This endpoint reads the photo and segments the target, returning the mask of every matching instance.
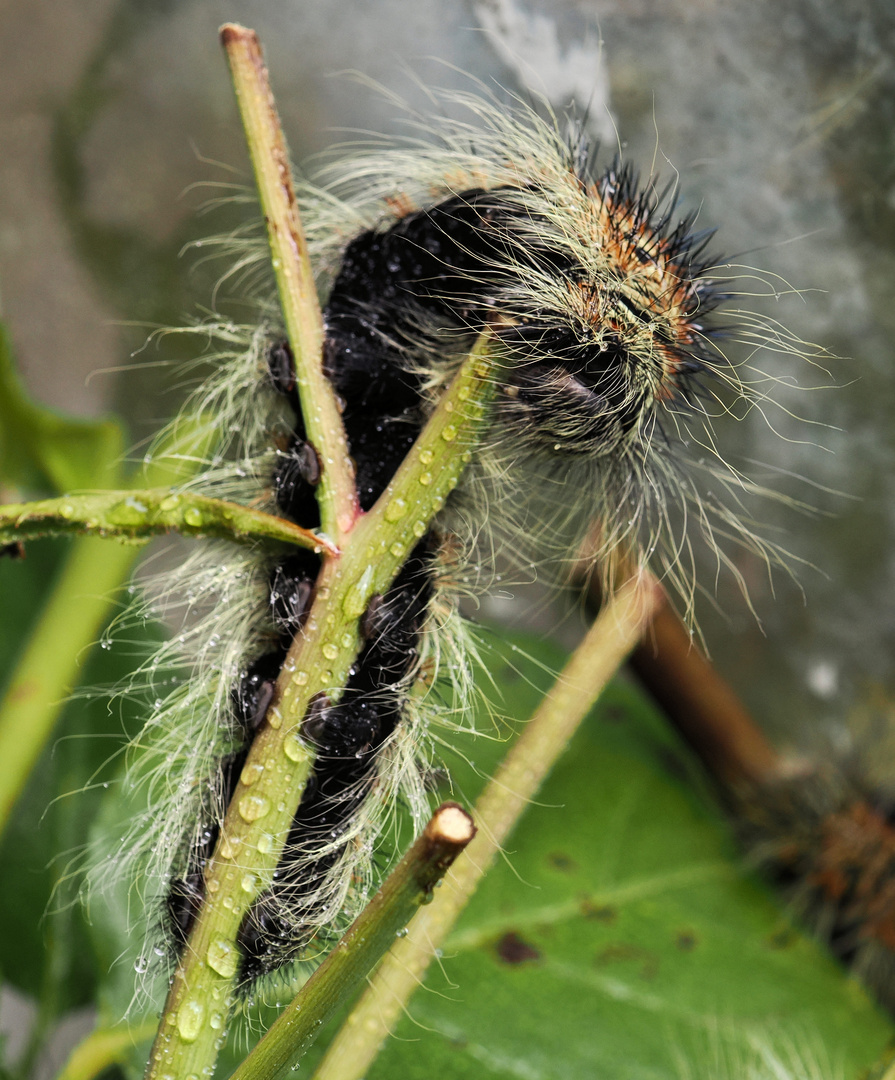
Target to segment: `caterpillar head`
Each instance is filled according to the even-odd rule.
[[[709,233],[692,233],[693,216],[670,226],[675,200],[647,185],[642,191],[632,170],[614,163],[596,183],[573,175],[566,189],[505,192],[510,211],[503,216],[505,235],[493,246],[504,258],[503,268],[490,267],[503,284],[493,300],[507,318],[498,335],[508,351],[508,363],[498,411],[541,450],[558,454],[586,454],[598,459],[616,453],[629,441],[648,438],[661,404],[687,395],[687,380],[718,363],[720,354],[709,345],[703,321],[724,297],[707,271],[710,262],[702,256]]]

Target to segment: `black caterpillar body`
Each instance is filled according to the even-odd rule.
[[[692,236],[690,218],[672,229],[669,208],[657,214],[655,193],[639,191],[632,172],[613,166],[595,183],[569,170],[571,191],[592,211],[595,244],[606,267],[599,280],[575,256],[575,245],[564,243],[550,214],[550,194],[533,179],[528,185],[470,188],[356,235],[345,247],[325,311],[325,369],[342,404],[360,506],[367,512],[380,497],[426,421],[426,379],[445,356],[463,355],[487,325],[492,327],[508,358],[497,391],[496,422],[539,455],[601,458],[623,446],[649,443],[658,401],[690,400],[689,379],[715,361],[714,346],[701,321],[724,296],[706,274],[705,235]],[[303,724],[303,737],[317,748],[316,764],[296,814],[274,882],[244,918],[239,936],[242,984],[304,953],[320,928],[312,916],[322,884],[342,855],[351,823],[375,783],[378,752],[402,721],[402,691],[418,660],[418,641],[434,591],[433,564],[440,539],[432,532],[422,538],[389,592],[374,603],[364,620],[366,641],[338,704],[318,697]],[[242,746],[224,761],[216,782],[222,806],[230,799],[254,733],[272,702],[277,674],[310,609],[319,565],[316,556],[302,551],[277,562],[269,572],[269,606],[274,635],[242,674],[231,695],[233,727]],[[295,429],[280,451],[271,482],[278,512],[307,528],[320,525],[314,489],[321,464],[305,436],[298,407],[294,365],[287,344],[277,341],[268,350],[269,379],[296,411]],[[182,947],[202,899],[202,872],[217,840],[218,825],[207,825],[188,852],[186,869],[171,881],[166,909],[173,939]],[[581,158],[575,149],[568,151],[573,167]]]

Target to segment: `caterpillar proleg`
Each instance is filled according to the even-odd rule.
[[[470,449],[461,482],[433,519],[413,524],[413,543],[391,555],[404,563],[389,585],[358,610],[361,646],[345,677],[314,692],[296,738],[303,754],[313,748],[314,763],[288,832],[270,840],[284,849],[275,869],[240,921],[233,971],[244,995],[264,976],[294,960],[315,957],[368,896],[378,841],[401,799],[418,823],[426,810],[425,776],[438,719],[462,727],[452,704],[463,696],[437,687],[465,676],[458,594],[485,587],[498,557],[561,579],[596,522],[602,571],[611,582],[616,554],[650,564],[692,604],[691,544],[697,536],[736,573],[723,544],[729,538],[773,561],[777,553],[742,522],[736,494],[751,485],[715,455],[711,413],[764,402],[764,387],[748,384],[718,342],[739,335],[749,346],[798,351],[798,342],[729,306],[735,291],[691,215],[678,216],[676,194],[615,159],[599,168],[582,130],[551,114],[456,93],[445,100],[472,119],[431,121],[427,135],[389,149],[359,151],[300,192],[309,246],[324,298],[324,370],[337,396],[354,468],[358,516],[408,512],[391,490],[399,469],[479,342],[486,338],[498,359],[489,385],[494,401],[481,443]],[[162,672],[186,670],[186,679],[158,699],[140,743],[135,778],[165,797],[123,839],[110,861],[149,864],[147,898],[161,908],[173,957],[187,948],[206,890],[206,864],[222,846],[225,806],[256,780],[248,754],[259,733],[273,727],[293,641],[313,638],[312,612],[326,585],[315,552],[229,551],[219,545],[202,548],[157,588],[158,604],[184,608],[183,630],[144,668],[162,687]],[[202,327],[231,351],[193,405],[220,436],[190,489],[265,508],[312,530],[322,525],[315,492],[329,464],[311,440],[296,397],[294,360],[268,304],[251,328],[219,321]],[[714,488],[703,498],[685,463],[690,443],[700,448],[695,466]],[[349,640],[321,644],[324,658],[354,646]],[[446,421],[439,436],[446,445],[460,438],[459,427]],[[244,794],[246,820],[267,810]],[[240,253],[242,266],[263,257],[258,245]],[[436,478],[424,469],[417,482],[428,487]],[[713,316],[726,303],[723,332]],[[690,531],[671,523],[691,517]]]

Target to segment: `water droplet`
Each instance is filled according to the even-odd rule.
[[[184,523],[192,527],[198,527],[202,525],[203,521],[203,516],[200,510],[195,507],[188,507],[184,513]]]
[[[457,427],[452,424],[448,424],[443,430],[441,434],[442,441],[451,442],[456,439],[458,431]]]
[[[242,771],[240,777],[241,782],[246,786],[251,786],[260,778],[264,771],[264,765],[259,763],[250,763],[245,766]]]
[[[389,550],[393,556],[397,558],[402,556],[405,551],[405,546],[397,541],[391,545]]]
[[[60,506],[59,511],[60,516],[67,519],[73,517],[75,510],[73,505],[66,503]]]
[[[269,708],[266,718],[268,725],[275,730],[278,730],[282,724],[282,714],[280,710],[277,706]]]
[[[408,930],[406,926],[397,930],[395,934],[396,938],[405,938],[408,934]]]
[[[264,854],[268,854],[273,850],[274,844],[274,838],[272,834],[266,833],[259,838],[256,846],[259,853]]]
[[[430,465],[434,458],[433,450],[425,449],[420,452],[419,457],[420,462],[424,465]]]
[[[357,619],[365,612],[372,587],[374,572],[371,558],[370,562],[366,567],[361,576],[346,593],[343,603],[343,611],[348,618]]]
[[[215,1012],[210,1015],[209,1022],[210,1027],[214,1030],[220,1030],[223,1025],[223,1014]]]
[[[298,686],[305,686],[309,680],[309,676],[308,672],[302,670],[297,672],[296,673],[293,680],[294,684]]]
[[[134,966],[135,971],[139,974],[144,974],[149,968],[149,962],[148,958],[141,954],[135,961]]]
[[[234,945],[223,938],[219,937],[213,940],[209,946],[206,955],[207,964],[216,972],[224,978],[232,978],[236,973],[239,957],[238,952]]]
[[[177,1029],[182,1039],[186,1042],[190,1043],[196,1040],[201,1030],[203,1024],[205,1013],[204,1005],[196,999],[188,999],[180,1005],[177,1014]],[[234,961],[233,975],[236,970]]]
[[[351,633],[346,631],[342,636],[340,640],[340,643],[343,648],[349,648],[353,645],[354,641],[354,637]]]
[[[424,486],[429,486],[432,482],[433,478],[431,472],[425,472],[420,475],[418,479],[420,484]]]
[[[419,520],[413,523],[412,530],[415,537],[420,538],[424,536],[427,530],[426,522]]]
[[[249,794],[243,796],[238,803],[238,809],[241,817],[247,822],[251,823],[264,817],[270,811],[270,802],[265,796],[256,794]]]
[[[254,893],[256,889],[258,880],[256,874],[246,873],[241,880],[241,888],[246,892],[250,894]]]
[[[339,647],[333,643],[327,643],[322,646],[322,652],[325,658],[329,660],[335,660],[339,653]]]
[[[447,413],[452,413],[454,408],[453,402],[450,401],[446,401],[444,406]]]
[[[385,517],[387,521],[394,522],[399,520],[407,513],[407,503],[403,498],[395,497],[387,505],[385,511]]]
[[[283,751],[287,758],[296,763],[304,760],[307,756],[307,749],[296,731],[286,737],[283,744]]]
[[[219,853],[222,857],[228,859],[233,858],[235,853],[234,846],[231,842],[230,838],[225,835],[220,843]]]

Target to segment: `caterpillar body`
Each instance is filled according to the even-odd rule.
[[[598,523],[604,562],[620,547],[654,563],[691,603],[692,571],[680,558],[691,541],[671,529],[672,504],[689,514],[718,560],[733,565],[715,537],[730,537],[768,559],[776,552],[742,525],[723,489],[749,486],[720,460],[699,466],[718,490],[702,501],[677,449],[693,441],[704,455],[711,450],[712,379],[741,400],[763,401],[763,390],[748,387],[719,348],[711,315],[732,293],[705,252],[709,233],[694,231],[694,215],[676,219],[676,198],[617,161],[596,173],[585,136],[529,109],[505,110],[468,95],[451,95],[451,104],[471,111],[473,122],[441,121],[435,133],[390,150],[361,152],[301,199],[310,246],[326,292],[324,365],[341,403],[361,511],[371,510],[414,442],[443,387],[480,334],[489,328],[503,356],[490,432],[455,493],[413,551],[391,588],[371,604],[362,622],[364,644],[345,686],[314,698],[301,732],[318,754],[272,883],[253,905],[239,931],[241,985],[315,951],[364,903],[376,841],[401,795],[419,820],[427,804],[422,777],[436,718],[457,722],[437,693],[410,693],[415,683],[463,676],[462,650],[449,639],[458,622],[456,581],[477,582],[495,552],[523,563],[572,561],[592,523]],[[136,825],[112,858],[148,861],[165,897],[163,922],[176,950],[182,949],[203,897],[203,872],[256,730],[263,725],[291,639],[305,630],[320,563],[309,551],[277,558],[257,552],[236,556],[214,546],[193,556],[164,587],[162,603],[179,603],[196,617],[147,670],[187,669],[189,677],[157,705],[140,745],[151,750],[137,777],[170,793],[153,831]],[[300,419],[293,359],[273,318],[248,331],[223,323],[204,328],[233,350],[195,404],[222,432],[215,458],[192,483],[204,491],[265,506],[307,528],[320,525],[314,491],[322,466]],[[749,315],[727,309],[724,334],[738,322],[748,345],[797,352],[800,344]],[[242,265],[263,258],[257,245],[241,256]],[[175,718],[191,716],[189,735]]]

